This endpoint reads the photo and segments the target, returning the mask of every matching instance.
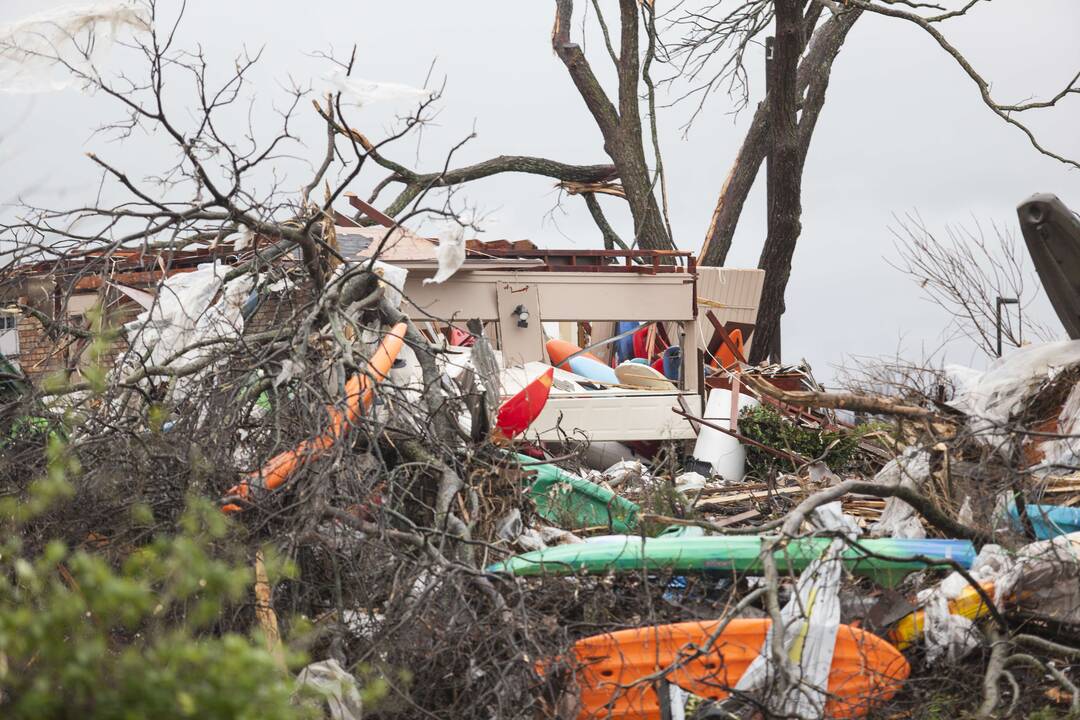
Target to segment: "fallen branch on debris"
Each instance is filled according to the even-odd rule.
[[[849,393],[836,393],[816,391],[784,391],[765,381],[748,374],[744,374],[740,377],[744,383],[756,391],[780,402],[800,406],[847,410],[897,416],[912,419],[930,419],[936,414],[932,411],[920,407],[902,404],[888,397]]]

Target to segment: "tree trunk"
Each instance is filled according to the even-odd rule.
[[[801,154],[799,141],[797,75],[798,63],[801,52],[802,21],[801,4],[798,0],[775,0],[776,38],[768,105],[772,171],[767,179],[770,199],[768,211],[768,233],[758,265],[766,274],[750,361],[755,364],[766,358],[778,344],[781,318],[784,311],[784,293],[790,274],[791,261],[801,229]]]
[[[672,247],[655,194],[644,150],[638,91],[640,78],[639,15],[637,0],[620,0],[620,44],[618,62],[618,108],[608,97],[579,46],[570,42],[569,34],[573,10],[573,0],[556,0],[556,18],[552,36],[553,49],[565,66],[604,138],[604,148],[618,172],[633,219],[636,245],[643,249],[668,249]]]
[[[720,193],[700,255],[699,264],[706,266],[721,266],[725,264],[745,201],[754,183],[769,148],[768,107],[769,101],[767,97],[757,108],[740,150]],[[832,65],[850,29],[863,10],[853,9],[832,16],[815,31],[804,22],[804,31],[807,36],[813,33],[808,52],[797,71],[797,95],[808,93],[803,118],[800,122],[800,142],[804,158],[811,138],[814,123],[806,124],[807,110],[817,101],[819,113]],[[820,87],[820,93],[811,88],[812,84]],[[816,121],[817,112],[812,114]]]

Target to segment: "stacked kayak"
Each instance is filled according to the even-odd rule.
[[[644,680],[670,667],[663,680],[707,700],[724,700],[751,663],[760,654],[771,623],[768,619],[731,619],[706,652],[699,654],[695,650],[706,647],[712,635],[719,629],[719,621],[696,621],[626,630],[584,638],[573,646],[578,685],[581,689],[579,720],[603,718],[653,720],[663,717],[655,683]],[[865,716],[874,706],[894,696],[910,673],[909,663],[892,644],[872,634],[847,625],[839,625],[828,678],[829,697],[824,711],[828,718],[852,718]]]
[[[596,539],[581,544],[557,546],[516,556],[490,567],[489,571],[509,573],[517,576],[562,575],[646,570],[689,572],[718,572],[753,575],[764,572],[761,555],[764,538],[760,536],[720,536],[643,538],[635,536],[616,536]],[[845,568],[854,574],[866,577],[883,586],[892,587],[910,573],[928,568],[928,563],[914,558],[918,556],[933,560],[951,560],[966,568],[973,562],[976,554],[973,544],[967,540],[882,538],[861,540],[848,546],[843,554]],[[801,572],[811,561],[821,556],[833,539],[825,537],[793,539],[774,553],[780,573]]]
[[[640,507],[602,486],[571,474],[552,464],[539,464],[529,456],[518,454],[517,458],[527,471],[535,471],[537,477],[532,483],[528,492],[536,507],[539,515],[549,522],[568,530],[576,530],[585,528],[608,527],[615,532],[630,532],[636,527]]]
[[[551,339],[546,342],[545,346],[551,362],[555,366],[595,381],[610,384],[618,384],[619,380],[614,371],[593,354],[585,352],[579,347],[569,342],[559,339]]]

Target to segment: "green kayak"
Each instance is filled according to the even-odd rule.
[[[523,466],[523,470],[536,472],[536,477],[529,489],[529,497],[534,501],[539,515],[549,522],[567,530],[574,530],[590,527],[609,527],[615,532],[623,533],[633,531],[637,525],[637,518],[640,508],[635,504],[622,498],[606,488],[566,472],[552,464],[537,464],[536,460],[525,455],[517,454],[516,458]]]
[[[613,536],[606,538],[597,538],[584,543],[558,546],[517,556],[487,568],[492,572],[504,572],[520,576],[561,575],[647,570],[685,572],[713,572],[759,575],[764,571],[760,555],[763,539],[759,536],[660,537],[644,539],[634,536]],[[929,562],[912,558],[920,556],[930,561],[948,559],[968,568],[976,555],[971,541],[940,539],[914,540],[884,538],[862,540],[843,551],[846,570],[891,588],[910,572],[925,569]],[[797,573],[822,554],[832,539],[826,537],[794,539],[775,553],[780,573]],[[891,558],[870,557],[867,553]]]

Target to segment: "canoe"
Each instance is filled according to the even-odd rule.
[[[536,460],[518,453],[517,460],[525,465],[525,471],[536,471],[537,479],[532,482],[528,492],[542,518],[564,529],[573,530],[591,527],[610,527],[613,531],[623,533],[632,531],[636,527],[639,507],[608,489],[584,479],[570,474],[551,464],[536,464]]]
[[[293,449],[280,453],[272,458],[259,470],[248,474],[239,483],[228,490],[225,495],[245,499],[251,498],[252,487],[271,491],[283,486],[298,469],[327,452],[360,417],[362,410],[370,406],[374,397],[374,384],[385,379],[402,347],[407,327],[404,323],[399,323],[385,336],[366,366],[366,372],[359,373],[350,378],[345,385],[345,408],[344,412],[333,406],[326,407],[331,419],[330,427],[319,436],[301,442]],[[241,511],[243,507],[234,503],[227,503],[221,508],[224,513],[235,513]]]
[[[565,361],[570,356],[581,351],[581,347],[569,342],[557,338],[548,340],[545,344],[545,347],[551,362],[551,364],[564,370],[572,370],[571,366],[567,365]],[[590,353],[584,353],[578,357],[590,358],[598,363],[604,364],[599,358]]]
[[[616,356],[619,361],[625,361],[631,359],[634,355],[634,341],[632,335],[628,335],[615,342]],[[642,324],[637,321],[620,321],[616,323],[615,331],[616,335],[620,335],[636,328]]]
[[[526,385],[522,390],[506,401],[499,407],[491,434],[492,441],[498,444],[506,444],[516,436],[524,432],[542,411],[548,399],[553,381],[554,368],[550,368],[536,379]]]
[[[1080,531],[1080,508],[1047,504],[1026,504],[1025,509],[1036,536],[1040,540],[1047,540],[1060,535]],[[1014,527],[1021,530],[1023,527],[1017,506],[1014,504],[1009,506],[1009,514]]]
[[[612,368],[593,358],[585,355],[572,358],[568,361],[569,369],[574,373],[583,377],[599,382],[609,384],[618,384],[619,380]]]
[[[634,357],[643,358],[651,363],[658,354],[662,354],[667,345],[660,336],[658,331],[655,332],[651,354],[648,341],[650,329],[655,327],[653,324],[644,325],[632,336]]]
[[[639,571],[643,569],[659,571],[732,573],[751,575],[761,574],[764,569],[760,557],[763,540],[762,536],[726,536],[641,538],[636,536],[627,536],[620,539],[606,538],[602,541],[560,546],[518,555],[491,566],[488,571],[527,576]],[[843,553],[845,568],[856,575],[864,576],[885,587],[892,587],[911,572],[925,569],[928,564],[911,558],[916,555],[933,559],[952,559],[967,569],[976,556],[973,544],[968,540],[880,538],[861,540],[854,546],[848,546]],[[780,572],[800,572],[814,559],[820,556],[831,542],[831,538],[817,537],[792,540],[774,554]],[[866,552],[890,557],[886,560],[867,556]]]
[[[925,610],[920,610],[904,617],[898,621],[888,634],[888,638],[900,651],[909,647],[922,637],[925,624]],[[950,614],[957,615],[973,620],[989,614],[989,608],[975,588],[968,584],[957,597],[949,601],[948,606]],[[981,583],[983,589],[991,599],[994,599],[994,584],[990,582]]]
[[[660,701],[653,683],[633,684],[676,662],[680,655],[688,659],[667,674],[667,681],[702,698],[716,700],[725,699],[753,660],[760,655],[771,621],[767,619],[734,619],[723,629],[708,652],[690,660],[694,653],[688,646],[704,647],[719,626],[719,621],[697,621],[627,630],[584,638],[575,644],[572,652],[577,663],[576,676],[582,693],[579,720],[606,718],[632,720],[660,720]],[[824,711],[829,718],[857,718],[866,715],[871,709],[895,695],[911,672],[907,660],[888,642],[868,632],[846,625],[839,625],[827,686],[829,697]]]
[[[651,390],[674,391],[677,387],[660,372],[647,365],[628,361],[617,366],[614,370],[617,380],[621,384],[645,388]]]

